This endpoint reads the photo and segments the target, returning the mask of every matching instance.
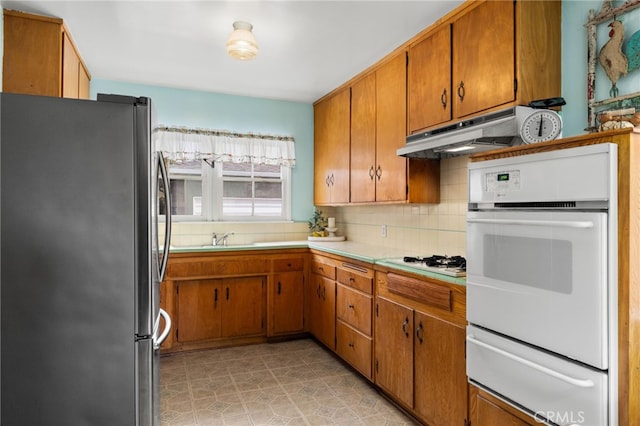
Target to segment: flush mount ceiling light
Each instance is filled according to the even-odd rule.
[[[237,21],[233,23],[234,30],[230,35],[227,41],[227,53],[232,57],[239,60],[251,60],[258,54],[258,44],[252,32],[251,33],[253,26],[249,23],[242,21]]]

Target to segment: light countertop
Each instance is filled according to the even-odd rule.
[[[467,280],[463,277],[452,277],[390,262],[387,259],[400,258],[407,254],[403,250],[382,246],[369,245],[347,241],[333,242],[298,240],[294,241],[267,242],[239,245],[217,246],[205,246],[171,247],[171,252],[178,253],[213,252],[246,251],[284,249],[307,247],[316,250],[356,259],[368,263],[375,264],[407,272],[414,273],[459,285],[465,285]]]

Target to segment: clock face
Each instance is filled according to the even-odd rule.
[[[527,144],[555,140],[560,134],[562,129],[562,121],[560,116],[555,111],[549,110],[539,110],[532,113],[524,119],[520,131],[520,135],[524,143]]]

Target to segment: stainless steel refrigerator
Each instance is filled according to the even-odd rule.
[[[166,174],[161,155],[154,152],[151,145],[152,111],[150,99],[100,94],[97,101],[56,98],[2,93],[0,97],[0,270],[0,381],[0,424],[7,426],[21,425],[114,426],[159,424],[159,346],[171,326],[170,319],[159,307],[159,283],[166,265],[168,250],[158,245],[158,230],[164,228],[166,243],[170,236],[170,220],[158,221],[158,211],[171,211],[169,206],[158,204],[169,201]]]

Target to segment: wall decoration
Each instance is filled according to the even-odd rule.
[[[640,7],[640,0],[629,0],[622,2],[617,2],[613,0],[604,0],[599,12],[592,9],[589,13],[589,20],[585,25],[588,35],[588,79],[587,84],[588,118],[588,131],[608,130],[614,128],[640,126],[640,92],[621,93],[617,83],[628,75],[640,69],[640,29],[632,33],[630,37],[625,38],[625,28],[623,16]],[[608,80],[605,84],[609,85],[608,96],[596,101],[596,69],[597,63],[601,66]],[[597,37],[598,25],[607,23],[608,33],[608,39],[602,43],[598,50]]]

